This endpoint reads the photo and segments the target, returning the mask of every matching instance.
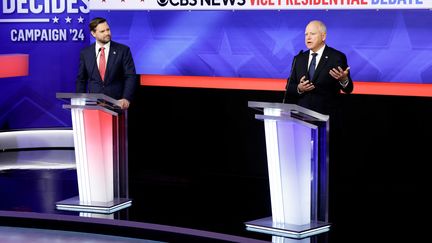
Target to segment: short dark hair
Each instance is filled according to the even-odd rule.
[[[96,17],[91,20],[89,24],[89,28],[91,32],[94,32],[96,28],[99,24],[107,22],[106,19],[105,19],[101,17]]]

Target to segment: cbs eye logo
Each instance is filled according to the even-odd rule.
[[[168,4],[168,0],[157,0],[158,4],[163,7],[167,5]]]

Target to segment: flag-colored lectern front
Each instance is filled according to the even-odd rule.
[[[303,238],[329,231],[330,227],[328,220],[328,150],[327,141],[329,130],[329,116],[321,114],[297,105],[292,104],[257,102],[249,101],[248,106],[257,110],[261,114],[256,114],[255,118],[264,121],[268,170],[272,215],[273,216],[245,223],[248,230],[293,238]]]
[[[60,210],[64,210],[94,213],[110,214],[130,206],[132,202],[128,197],[128,186],[127,127],[127,112],[120,109],[118,105],[118,101],[103,94],[75,93],[57,93],[56,97],[68,103],[63,104],[63,108],[71,110],[76,164],[79,195],[56,203],[56,208]]]

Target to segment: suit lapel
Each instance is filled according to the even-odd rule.
[[[326,46],[321,57],[317,67],[314,74],[314,77],[311,79],[317,82],[320,80],[316,80],[319,74],[323,69],[325,67],[328,60],[328,56],[329,52],[328,51],[328,47]]]
[[[93,64],[93,67],[88,68],[94,72],[88,74],[93,76],[96,75],[101,81],[101,78],[98,65],[97,60],[96,58],[99,58],[100,54],[100,52],[96,57],[95,49],[95,44],[92,44],[90,48],[89,47],[89,52],[86,54],[88,54],[87,59],[88,60]],[[92,78],[94,77],[89,77]]]
[[[105,77],[105,81],[107,82],[111,79],[109,77],[111,73],[111,72],[113,69],[113,64],[115,63],[118,53],[116,46],[114,42],[111,42],[110,46],[109,57],[108,55],[108,60]]]

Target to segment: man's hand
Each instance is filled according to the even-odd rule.
[[[306,76],[303,76],[300,80],[300,82],[297,87],[297,89],[299,93],[303,93],[314,89],[316,87],[308,80],[306,80]]]
[[[119,101],[119,105],[121,108],[121,109],[125,110],[129,108],[130,102],[126,99],[122,98],[124,99],[120,99]]]
[[[348,75],[350,68],[351,67],[347,67],[346,70],[344,70],[339,66],[336,68],[332,68],[329,72],[329,73],[332,77],[336,79],[340,82],[346,82],[344,81],[348,80]]]

